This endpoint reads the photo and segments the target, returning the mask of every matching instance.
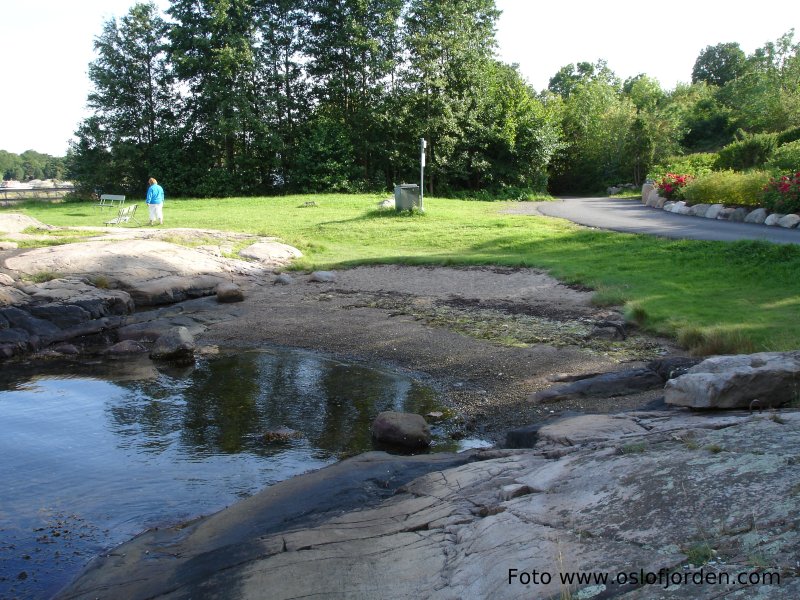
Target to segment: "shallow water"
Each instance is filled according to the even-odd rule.
[[[423,413],[439,409],[432,390],[401,374],[326,359],[312,353],[295,351],[249,351],[198,362],[192,369],[157,371],[147,358],[113,363],[52,365],[48,375],[26,375],[23,368],[6,369],[0,381],[0,547],[0,598],[34,598],[50,596],[77,574],[91,557],[148,528],[173,523],[216,511],[277,481],[335,462],[342,456],[372,449],[369,426],[376,413],[387,409]],[[264,443],[263,432],[284,427],[298,431],[298,437],[279,444]],[[438,440],[437,449],[458,450],[456,445]],[[461,446],[481,445],[474,440]]]

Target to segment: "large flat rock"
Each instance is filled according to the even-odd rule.
[[[127,598],[390,598],[499,598],[615,597],[636,598],[718,598],[723,589],[733,598],[797,598],[800,594],[800,578],[793,576],[800,551],[800,518],[796,476],[800,445],[800,412],[782,412],[776,419],[765,415],[693,415],[675,411],[631,414],[624,436],[599,441],[596,427],[590,443],[552,460],[544,452],[514,450],[479,452],[463,458],[440,456],[427,473],[398,485],[398,478],[411,474],[412,459],[372,453],[272,487],[224,511],[181,527],[147,532],[96,561],[88,571],[61,594],[62,598],[122,597]],[[699,584],[685,578],[701,572],[734,578],[739,574],[781,573],[780,585]],[[560,576],[581,573],[606,574],[608,585],[561,584]],[[631,574],[673,574],[673,586],[632,584]],[[698,547],[714,555],[712,563],[699,565]]]
[[[189,298],[212,294],[218,284],[229,280],[232,273],[243,274],[261,273],[262,269],[247,262],[216,257],[198,250],[158,240],[92,241],[52,247],[36,248],[5,259],[5,266],[10,270],[29,275],[46,272],[62,276],[67,275],[105,279],[113,286],[128,291],[138,306],[176,302]]]

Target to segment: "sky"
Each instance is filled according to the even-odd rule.
[[[752,3],[739,0],[672,0],[668,2],[649,2],[645,0],[495,0],[502,13],[497,26],[498,57],[505,62],[518,64],[522,73],[536,90],[546,89],[549,79],[566,64],[603,59],[621,79],[644,73],[657,79],[664,89],[673,89],[678,82],[689,82],[695,59],[706,46],[737,41],[747,54],[795,28],[795,41],[800,41],[800,13],[795,0],[761,0]],[[0,0],[0,54],[4,59],[4,73],[0,103],[0,149],[19,154],[28,149],[63,157],[78,123],[88,115],[85,106],[90,87],[86,69],[93,58],[93,41],[109,18],[124,16],[136,0]],[[169,0],[156,0],[161,8],[168,6]]]

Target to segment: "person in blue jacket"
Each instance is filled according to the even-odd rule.
[[[149,186],[146,197],[146,204],[148,205],[149,213],[149,221],[148,225],[153,225],[157,220],[159,225],[163,224],[163,213],[164,193],[163,189],[158,183],[156,179],[151,177],[148,181]]]

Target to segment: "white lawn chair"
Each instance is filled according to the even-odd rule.
[[[118,213],[115,218],[105,222],[105,225],[111,225],[113,226],[132,221],[137,225],[141,225],[135,217],[137,207],[137,203],[120,208]]]

